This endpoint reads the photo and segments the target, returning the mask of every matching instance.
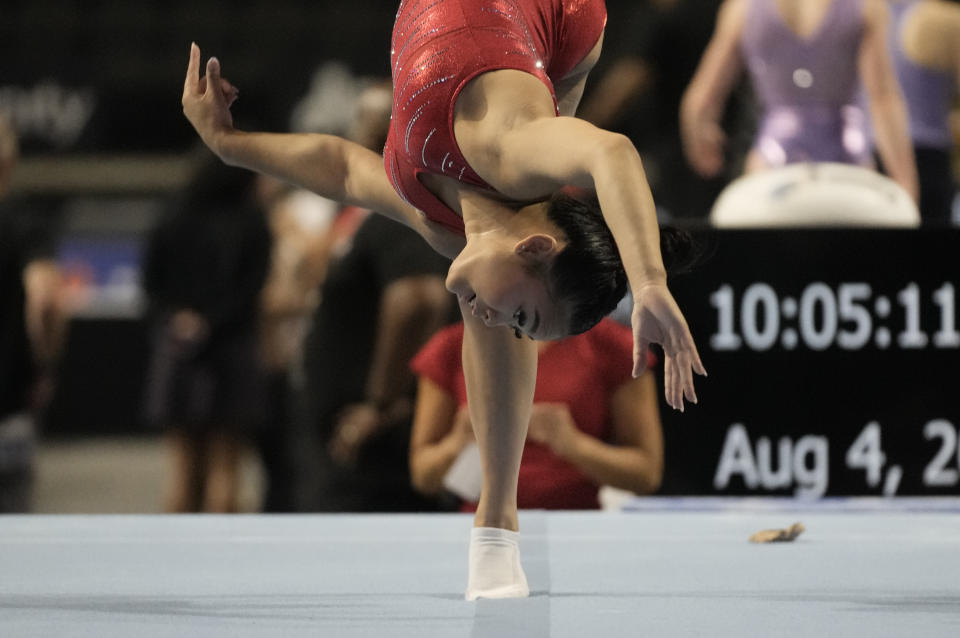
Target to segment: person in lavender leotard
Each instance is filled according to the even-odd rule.
[[[235,130],[229,109],[238,91],[221,76],[219,60],[211,58],[201,79],[199,47],[192,45],[182,100],[185,114],[206,144],[226,162],[272,174],[332,198],[375,210],[415,229],[438,251],[452,258],[446,286],[457,295],[466,326],[463,355],[472,419],[481,452],[484,485],[470,548],[467,598],[525,596],[528,592],[517,549],[517,479],[536,378],[537,345],[520,335],[549,340],[588,329],[614,308],[629,284],[633,294],[634,375],[642,373],[651,341],[664,346],[666,400],[680,410],[685,399],[696,402],[692,374],[705,372],[688,327],[669,290],[654,205],[638,154],[627,138],[604,131],[573,117],[588,73],[599,55],[606,16],[603,0],[403,0],[393,30],[391,61],[394,84],[393,124],[384,157],[334,136],[251,133]],[[567,185],[595,192],[603,213],[560,193]]]
[[[890,176],[916,200],[918,179],[908,136],[906,111],[886,48],[887,10],[882,0],[726,0],[719,13],[716,31],[684,96],[680,114],[685,153],[694,169],[706,176],[717,174],[723,163],[723,135],[718,123],[726,96],[744,67],[748,72],[761,106],[759,128],[746,167],[747,172],[799,162],[835,162],[868,166],[871,162],[870,147],[862,112],[856,104],[861,81],[867,94],[878,152]]]
[[[953,141],[950,128],[950,112],[960,81],[960,5],[942,0],[892,0],[889,4],[892,17],[889,42],[892,59],[908,107],[910,132],[918,168],[920,192],[920,212],[924,223],[947,223],[950,219],[952,203],[957,190],[950,158]]]

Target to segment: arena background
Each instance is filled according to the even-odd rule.
[[[239,127],[284,130],[305,125],[295,109],[332,94],[314,92],[316,73],[325,72],[355,89],[367,79],[386,75],[389,34],[396,3],[392,0],[359,0],[354,2],[236,1],[103,2],[7,0],[0,11],[0,110],[10,114],[21,136],[23,156],[13,187],[19,192],[42,193],[62,206],[66,222],[59,255],[70,282],[74,316],[58,389],[43,433],[46,438],[145,433],[139,415],[146,351],[138,268],[143,238],[172,194],[183,185],[201,149],[180,110],[179,95],[190,40],[222,59],[225,73],[242,91],[234,112]],[[662,406],[667,448],[664,494],[768,494],[829,495],[956,494],[960,480],[959,409],[953,397],[960,344],[956,337],[957,231],[726,232],[705,230],[695,219],[686,222],[709,247],[711,264],[674,283],[712,376],[699,384],[701,403],[681,416]],[[612,18],[629,3],[608,2]]]

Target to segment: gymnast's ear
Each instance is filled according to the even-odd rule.
[[[522,258],[537,262],[543,262],[552,258],[558,252],[559,246],[556,238],[545,234],[534,234],[526,237],[518,242],[515,247],[515,252]]]

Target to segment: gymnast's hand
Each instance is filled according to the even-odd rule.
[[[694,387],[693,372],[706,376],[706,371],[701,361],[687,323],[671,294],[664,283],[647,283],[634,292],[634,306],[632,316],[634,343],[634,363],[633,376],[637,377],[645,371],[649,343],[658,343],[663,347],[665,358],[664,382],[666,399],[669,405],[682,412],[684,408],[683,398],[697,404],[697,399]]]
[[[219,60],[213,57],[207,61],[205,77],[200,78],[200,67],[201,53],[199,48],[194,42],[191,46],[189,61],[184,86],[182,101],[184,113],[204,142],[213,152],[218,152],[217,145],[223,134],[231,132],[233,128],[232,116],[229,109],[239,94],[237,88],[221,77]]]

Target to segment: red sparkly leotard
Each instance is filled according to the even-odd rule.
[[[596,44],[605,26],[606,14],[604,0],[403,0],[398,10],[392,37],[393,110],[390,130],[384,151],[385,171],[398,194],[433,221],[463,235],[463,220],[423,185],[417,176],[423,172],[442,174],[480,188],[493,190],[467,163],[454,139],[453,118],[455,100],[466,84],[481,73],[501,69],[514,69],[527,72],[542,80],[556,100],[553,84],[572,70]]]

